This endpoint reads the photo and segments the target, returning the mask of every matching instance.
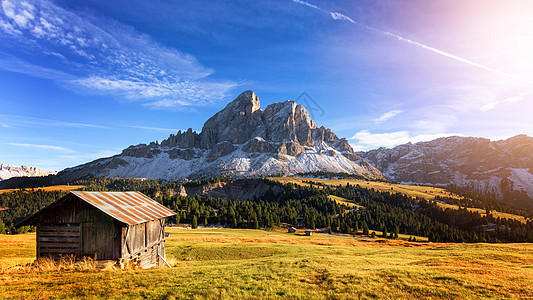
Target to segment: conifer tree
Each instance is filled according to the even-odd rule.
[[[197,229],[198,226],[197,221],[197,216],[195,215],[193,215],[191,227],[193,228],[191,229]]]
[[[368,236],[369,234],[369,229],[367,224],[364,220],[362,225],[363,229],[363,234]]]

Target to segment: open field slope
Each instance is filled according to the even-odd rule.
[[[309,182],[323,186],[336,186],[349,184],[354,186],[359,185],[364,188],[371,189],[382,192],[398,193],[414,197],[419,197],[428,200],[433,200],[438,196],[458,199],[461,197],[443,188],[419,185],[396,184],[386,182],[351,179],[324,179],[297,177],[270,177],[269,179],[286,184],[291,183],[303,186],[307,186],[311,185]],[[527,218],[519,215],[496,211],[491,211],[491,214],[495,217],[514,219],[523,223],[527,223]],[[457,210],[461,207],[457,205],[444,203],[437,201],[437,205],[445,209],[447,208]],[[345,201],[346,199],[334,196],[329,197],[340,203],[353,206],[356,204]],[[487,211],[478,208],[466,208],[470,211],[479,213],[484,217]]]
[[[291,183],[301,185],[309,185],[308,181],[324,185],[331,186],[345,185],[349,183],[351,185],[359,185],[365,188],[373,188],[378,191],[387,192],[385,191],[400,193],[414,197],[420,197],[429,200],[435,199],[436,196],[457,198],[458,196],[450,192],[443,188],[426,186],[400,184],[396,184],[387,182],[361,180],[355,179],[321,179],[315,178],[293,177],[271,177],[268,179],[284,183]]]
[[[27,190],[34,190],[53,191],[65,191],[65,192],[77,190],[86,187],[82,185],[55,185],[53,186],[42,187],[30,189]],[[13,192],[18,190],[20,189],[0,189],[0,193]]]
[[[178,298],[209,299],[258,298],[265,299],[308,299],[401,298],[466,299],[505,298],[526,298],[533,294],[533,244],[443,244],[409,243],[403,241],[381,240],[362,241],[349,237],[334,237],[322,235],[306,236],[281,232],[254,230],[206,229],[193,230],[169,228],[171,235],[167,241],[167,256],[174,258],[173,269],[166,268],[147,270],[111,271],[58,271],[35,273],[24,273],[4,270],[0,275],[0,298],[11,299],[29,299],[33,298],[52,299],[84,298],[91,299],[174,299]],[[0,263],[5,266],[15,259],[30,260],[34,254],[34,234],[24,234],[14,239],[10,236],[0,235],[1,246],[9,251],[0,251]]]

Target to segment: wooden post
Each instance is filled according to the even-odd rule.
[[[130,226],[127,226],[126,229],[126,233],[124,238],[124,242],[122,246],[121,252],[123,257],[125,256],[124,253],[125,253],[124,250],[127,250],[127,254],[131,254],[131,252],[128,246],[128,241]]]
[[[36,231],[36,258],[39,259],[40,257],[40,248],[39,235],[40,227],[38,224]]]
[[[163,261],[169,268],[172,268],[168,262],[166,261],[164,257],[159,254],[158,253],[159,256]]]

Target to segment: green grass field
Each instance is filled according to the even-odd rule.
[[[0,299],[62,299],[77,298],[100,299],[229,299],[242,298],[273,299],[282,298],[293,299],[418,298],[445,299],[525,298],[533,296],[533,244],[461,244],[409,243],[404,241],[375,239],[365,240],[316,234],[311,237],[277,231],[217,229],[188,229],[168,228],[171,235],[167,240],[167,257],[175,267],[145,270],[21,272],[10,268],[15,261],[30,262],[35,254],[34,234],[12,236],[0,235]]]

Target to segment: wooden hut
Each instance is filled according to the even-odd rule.
[[[122,264],[132,260],[143,268],[148,268],[165,264],[164,232],[165,224],[165,218],[176,214],[140,192],[79,192],[75,191],[68,194],[31,216],[19,222],[17,226],[31,225],[36,226],[37,258],[45,257],[58,258],[62,255],[74,255],[80,258],[85,256],[94,257],[99,260],[116,260]]]

